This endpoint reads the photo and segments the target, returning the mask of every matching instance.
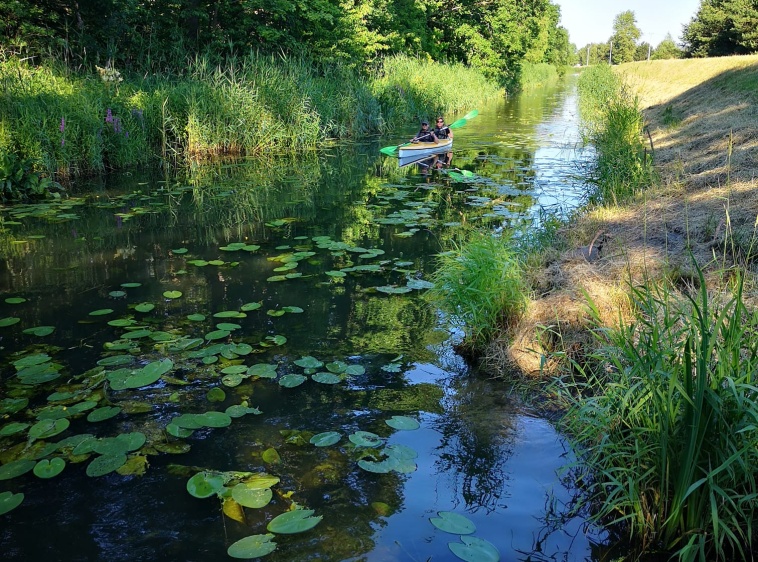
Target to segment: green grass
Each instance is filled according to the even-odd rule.
[[[16,58],[0,59],[0,155],[14,155],[21,161],[33,163],[33,173],[63,181],[69,177],[148,163],[160,159],[182,164],[197,158],[306,151],[335,139],[360,138],[384,133],[425,116],[468,109],[503,93],[478,73],[459,65],[449,66],[402,57],[388,58],[373,78],[366,78],[346,66],[317,64],[298,57],[275,57],[253,54],[232,58],[222,66],[212,64],[208,57],[198,57],[176,72],[141,76],[121,76],[121,81],[106,81],[101,74],[74,72],[64,65],[51,60],[35,67]]]
[[[665,551],[684,561],[747,560],[752,550],[758,491],[758,409],[756,380],[758,376],[758,314],[748,312],[743,302],[741,282],[723,303],[708,292],[700,270],[700,290],[683,300],[663,285],[650,283],[632,290],[638,310],[636,322],[609,330],[596,329],[599,350],[575,369],[583,376],[564,379],[557,385],[571,405],[562,423],[580,457],[575,467],[584,493],[584,503],[592,512],[594,519],[627,536],[644,552]]]
[[[502,329],[514,324],[524,311],[527,301],[527,289],[523,279],[522,269],[515,246],[510,238],[473,230],[463,243],[452,251],[441,255],[440,266],[434,276],[435,286],[426,293],[466,334],[465,344],[472,349],[482,348]]]
[[[523,62],[521,68],[521,72],[519,80],[521,89],[527,91],[557,83],[560,77],[558,69],[554,66],[546,63],[532,64],[534,63]]]
[[[578,84],[580,112],[584,125],[584,138],[595,147],[597,155],[584,174],[588,183],[594,188],[589,197],[589,202],[604,205],[615,205],[626,200],[653,184],[655,177],[653,158],[644,141],[644,121],[637,97],[632,95],[608,65],[598,65],[588,69],[580,76]]]

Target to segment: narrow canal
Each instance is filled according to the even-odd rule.
[[[230,559],[226,549],[246,537],[270,561],[400,561],[455,560],[456,547],[481,560],[593,560],[601,538],[579,518],[564,517],[572,495],[557,471],[572,457],[552,425],[509,398],[506,384],[470,370],[452,348],[457,335],[424,297],[434,271],[436,253],[447,250],[465,225],[508,230],[548,213],[567,213],[581,201],[583,187],[573,179],[581,159],[574,83],[479,108],[480,115],[456,131],[451,171],[436,171],[379,156],[379,146],[403,142],[416,131],[378,143],[339,145],[317,153],[193,167],[178,178],[129,172],[78,185],[62,200],[3,208],[0,219],[0,507],[0,547],[4,560],[115,561],[128,560],[205,561]],[[281,517],[297,507],[296,517]]]

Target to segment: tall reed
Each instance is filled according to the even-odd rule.
[[[562,423],[580,457],[575,467],[586,495],[584,504],[592,510],[594,519],[626,533],[644,551],[666,551],[683,561],[746,560],[751,556],[758,503],[758,337],[758,313],[749,313],[743,302],[741,281],[722,305],[709,294],[702,274],[699,270],[700,290],[694,295],[679,299],[666,287],[651,283],[635,288],[632,293],[639,312],[634,324],[594,332],[601,347],[584,365],[574,365],[583,378],[559,381],[558,387],[571,405]]]

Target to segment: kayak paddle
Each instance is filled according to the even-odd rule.
[[[478,115],[478,110],[472,110],[463,117],[449,125],[448,124],[448,128],[459,128],[466,124],[468,120],[472,119]],[[388,156],[397,156],[398,150],[400,147],[405,146],[412,143],[411,142],[407,142],[402,144],[393,146],[389,146],[381,148],[380,152]]]

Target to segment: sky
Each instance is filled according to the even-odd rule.
[[[688,23],[696,13],[700,5],[700,0],[551,0],[561,8],[561,25],[568,30],[570,42],[581,48],[590,43],[602,43],[607,41],[613,33],[613,21],[619,13],[629,10],[634,11],[637,27],[643,32],[639,42],[649,42],[654,48],[670,33],[675,42],[679,42],[683,25]]]

